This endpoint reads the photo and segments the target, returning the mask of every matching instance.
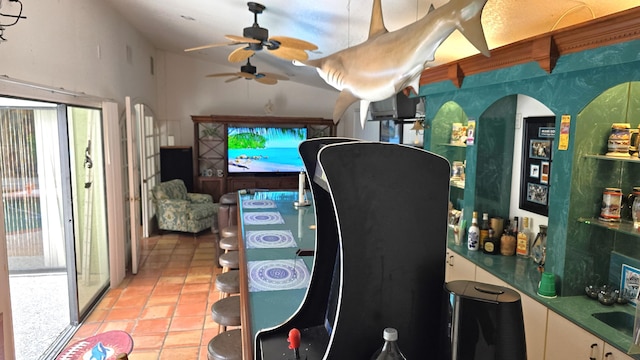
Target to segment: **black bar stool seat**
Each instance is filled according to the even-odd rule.
[[[239,277],[239,270],[231,270],[217,275],[215,282],[215,286],[218,291],[222,293],[231,294],[236,294],[240,292]]]
[[[220,333],[211,339],[208,344],[208,349],[207,360],[242,360],[242,346],[241,329],[235,329]]]
[[[223,238],[219,240],[219,247],[227,252],[228,251],[238,250],[238,240],[237,236],[234,236],[230,237],[223,237]]]
[[[240,296],[231,296],[219,300],[214,303],[211,308],[212,319],[225,331],[227,326],[241,326],[240,301]]]
[[[219,260],[219,264],[223,267],[223,272],[227,272],[224,269],[239,269],[239,252],[237,251],[230,251],[220,255]]]
[[[237,237],[238,233],[238,226],[236,225],[231,225],[221,229],[220,233],[221,237]]]

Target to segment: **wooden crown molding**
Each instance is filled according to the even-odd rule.
[[[451,79],[456,87],[460,88],[465,76],[496,70],[535,61],[548,73],[552,72],[559,57],[568,54],[604,46],[640,39],[640,6],[628,10],[561,29],[510,44],[491,50],[491,57],[488,58],[480,54],[424,70],[421,75],[420,86]]]
[[[333,125],[333,120],[331,119],[308,117],[298,117],[290,116],[292,117],[272,116],[250,116],[228,115],[192,115],[191,118],[194,123],[217,123],[240,124],[270,124],[287,125],[294,124],[317,125]]]

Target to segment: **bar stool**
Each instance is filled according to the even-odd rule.
[[[226,331],[227,326],[241,326],[240,303],[240,296],[229,296],[231,297],[224,298],[217,301],[211,306],[211,312],[213,321],[217,323],[222,331]]]
[[[221,229],[220,234],[221,237],[237,237],[238,233],[238,225],[231,225]]]
[[[239,329],[226,331],[217,335],[210,340],[208,344],[208,353],[207,360],[240,360],[242,357],[242,345],[241,330]]]
[[[224,250],[225,250],[225,253],[231,251],[238,250],[238,240],[237,236],[231,236],[229,237],[224,237],[219,240],[219,247]]]
[[[239,269],[239,251],[230,251],[225,253],[224,253],[219,256],[219,263],[223,268],[222,273],[226,272],[232,269]]]
[[[239,277],[239,270],[232,270],[217,275],[215,282],[215,288],[219,291],[220,295],[220,299],[227,297],[231,294],[237,294],[240,292]]]

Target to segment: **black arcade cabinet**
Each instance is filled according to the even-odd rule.
[[[302,142],[300,148],[313,193],[317,226],[315,256],[309,288],[300,308],[288,321],[276,328],[259,332],[255,340],[256,359],[270,360],[291,358],[286,336],[293,327],[301,331],[300,358],[309,360],[332,359],[369,359],[383,341],[381,335],[384,327],[395,327],[399,334],[399,346],[408,359],[447,359],[450,349],[447,339],[449,295],[443,290],[444,280],[450,167],[446,159],[418,148],[394,144],[356,141],[343,138],[319,138]]]

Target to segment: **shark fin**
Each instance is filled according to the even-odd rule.
[[[293,65],[298,66],[303,66],[320,68],[322,64],[322,59],[315,59],[311,60],[308,60],[304,61],[298,60],[294,60],[292,61]]]
[[[486,40],[481,22],[481,12],[478,12],[478,14],[468,20],[463,22],[458,26],[458,30],[464,35],[466,39],[484,55],[490,58],[490,52],[487,45]]]
[[[370,101],[368,100],[361,99],[360,102],[360,118],[361,128],[364,129],[369,108]]]
[[[388,31],[384,25],[383,17],[382,13],[381,0],[374,0],[371,18],[369,33],[369,38],[372,38],[381,34],[387,33]]]
[[[354,103],[359,99],[353,95],[350,91],[346,90],[342,90],[339,95],[335,105],[333,115],[333,119],[334,123],[338,123],[340,119],[349,106]]]

